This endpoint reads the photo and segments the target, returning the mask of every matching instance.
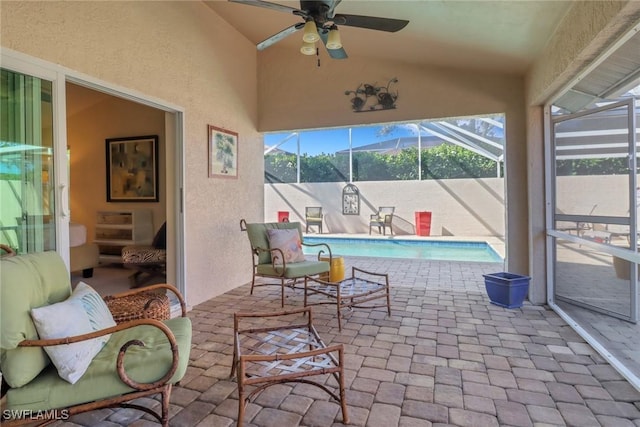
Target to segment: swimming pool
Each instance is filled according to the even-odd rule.
[[[327,243],[330,247],[333,255],[405,258],[452,261],[475,262],[503,262],[502,258],[487,242],[447,241],[437,241],[390,239],[357,239],[349,238],[317,237],[306,236],[304,241],[311,244],[320,243]],[[311,254],[318,253],[313,248],[303,246],[304,254]]]

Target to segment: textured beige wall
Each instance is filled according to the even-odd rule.
[[[544,52],[528,71],[527,76],[527,99],[530,106],[544,103],[578,74],[583,69],[591,63],[610,45],[634,26],[640,18],[640,2],[635,0],[597,1],[574,1],[572,6],[550,40]]]
[[[346,61],[337,61],[322,57],[320,67],[316,66],[315,58],[299,55],[288,62],[282,49],[275,46],[259,54],[259,122],[261,131],[291,130],[327,126],[345,126],[496,113],[504,113],[506,117],[506,169],[507,231],[507,267],[515,271],[528,272],[528,248],[521,243],[528,241],[528,221],[526,155],[524,80],[519,76],[484,73],[476,71],[434,67],[420,67],[408,64],[366,60],[353,55]],[[398,91],[397,109],[383,111],[356,113],[351,111],[349,97],[344,95],[344,90],[355,90],[360,83],[385,83],[394,76],[400,81],[394,86]]]
[[[262,140],[257,131],[257,92],[255,47],[237,33],[211,10],[200,2],[0,2],[0,42],[2,46],[63,66],[116,85],[180,106],[184,109],[184,130],[186,237],[186,279],[188,303],[195,304],[247,282],[250,278],[245,240],[239,230],[238,219],[243,216],[261,220],[263,213],[263,175]],[[239,132],[239,178],[234,180],[209,179],[207,169],[207,123]]]
[[[265,221],[277,221],[277,211],[290,211],[290,221],[300,221],[304,223],[305,206],[322,206],[325,219],[323,226],[323,233],[368,233],[369,215],[375,213],[379,206],[394,206],[394,235],[415,235],[415,211],[432,211],[431,235],[436,236],[448,235],[472,237],[489,236],[504,238],[505,231],[504,179],[499,178],[473,179],[377,182],[356,182],[361,198],[360,215],[342,215],[342,189],[346,183],[265,184]]]

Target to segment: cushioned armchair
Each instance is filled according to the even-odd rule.
[[[331,251],[327,244],[304,244],[300,222],[247,223],[243,218],[240,222],[241,231],[246,231],[250,242],[253,264],[253,270],[251,286],[251,295],[256,284],[256,277],[276,279],[277,283],[261,283],[265,285],[274,284],[281,286],[281,304],[284,308],[285,290],[286,285],[293,287],[298,279],[302,279],[306,276],[315,276],[329,272],[332,258]],[[307,260],[302,253],[302,245],[318,248],[317,260]],[[324,259],[328,256],[328,261],[320,260],[321,254]]]
[[[386,233],[386,227],[389,227],[391,235],[393,232],[392,224],[395,207],[379,207],[378,212],[370,216],[369,230],[369,234],[371,234],[371,228],[375,225],[378,229],[379,234],[382,228],[383,235],[387,234]]]
[[[306,232],[309,233],[309,226],[317,226],[320,234],[322,234],[322,228],[323,218],[322,207],[306,207],[305,212]]]
[[[80,282],[72,293],[68,271],[61,257],[55,252],[51,251],[0,258],[0,366],[3,376],[3,391],[8,387],[2,413],[2,425],[21,425],[37,414],[39,422],[68,416],[97,409],[120,406],[138,409],[153,415],[164,426],[168,426],[169,402],[172,385],[178,382],[186,372],[191,344],[191,322],[187,316],[184,301],[175,288],[165,285],[156,285],[175,293],[182,306],[182,317],[166,320],[142,319],[116,324],[105,301],[86,284]],[[130,401],[135,399],[160,393],[160,413]],[[139,291],[128,291],[128,296]]]

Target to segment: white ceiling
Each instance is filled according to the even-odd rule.
[[[560,0],[516,0],[506,1],[472,0],[463,1],[451,0],[397,0],[393,1],[377,0],[343,0],[336,8],[336,13],[386,17],[410,20],[408,26],[396,33],[391,33],[344,26],[340,27],[342,43],[348,55],[371,57],[386,60],[523,74],[541,53],[559,23],[573,2]],[[302,21],[299,17],[282,12],[248,5],[219,0],[204,2],[254,44],[258,43],[285,28]],[[302,35],[299,31],[267,49],[284,48],[289,49],[292,55],[302,55],[299,51]],[[300,9],[299,1],[282,1],[276,0],[272,2]]]

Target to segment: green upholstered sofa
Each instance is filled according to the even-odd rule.
[[[326,244],[307,244],[303,242],[302,225],[298,222],[249,223],[242,219],[240,223],[241,231],[246,231],[250,242],[253,264],[253,271],[250,294],[253,294],[253,290],[256,285],[256,277],[261,277],[277,279],[277,285],[281,285],[281,304],[284,308],[285,288],[287,284],[294,286],[297,280],[309,276],[315,276],[329,273],[332,257],[330,247]],[[281,265],[274,263],[274,259],[279,255],[280,260],[285,258],[280,249],[270,248],[268,233],[269,229],[289,229],[298,230],[301,245],[318,248],[317,259],[308,259],[304,261],[292,263],[284,261]]]
[[[177,383],[185,373],[189,358],[192,330],[183,299],[175,289],[168,285],[157,285],[161,288],[174,291],[182,306],[182,316],[166,320],[140,319],[121,323],[111,327],[82,335],[75,338],[40,340],[31,315],[31,309],[50,305],[67,300],[72,292],[68,271],[61,257],[55,252],[44,252],[0,258],[0,366],[3,376],[3,388],[6,394],[3,398],[2,425],[16,425],[23,421],[15,418],[24,416],[42,421],[46,418],[65,418],[71,415],[100,408],[122,406],[143,410],[155,416],[163,426],[168,426],[169,398],[173,384]],[[86,372],[73,384],[62,379],[42,346],[85,340],[109,334],[110,338],[91,361]],[[161,414],[136,404],[131,400],[161,393]],[[130,295],[139,291],[130,291],[125,293]]]

